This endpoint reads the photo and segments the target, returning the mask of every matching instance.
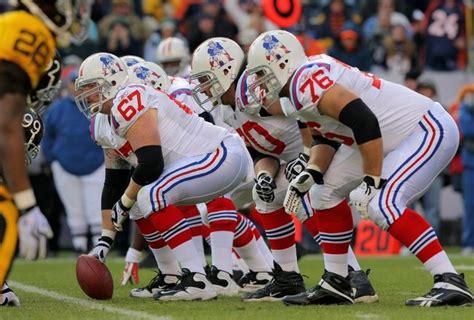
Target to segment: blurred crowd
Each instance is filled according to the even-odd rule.
[[[80,43],[72,42],[60,51],[63,58],[63,89],[60,97],[48,112],[46,120],[46,133],[43,156],[31,169],[32,180],[36,187],[40,204],[51,219],[57,231],[61,224],[59,218],[64,210],[60,200],[67,204],[65,209],[76,213],[68,216],[67,223],[73,236],[73,248],[78,251],[86,251],[88,234],[90,243],[100,233],[99,220],[92,218],[88,212],[99,210],[97,203],[90,203],[88,195],[100,192],[100,184],[96,188],[97,172],[102,172],[103,159],[100,149],[90,141],[87,121],[74,106],[72,82],[77,68],[84,58],[95,52],[106,51],[118,56],[135,55],[158,63],[157,50],[160,43],[171,36],[185,40],[191,53],[203,40],[218,36],[231,38],[237,41],[245,50],[261,32],[280,28],[277,20],[270,18],[263,3],[274,1],[254,0],[94,0],[91,15],[93,22],[89,25],[87,41]],[[403,74],[409,87],[436,99],[437,88],[434,83],[418,81],[418,77],[424,70],[447,71],[467,70],[468,65],[467,52],[471,23],[466,5],[462,0],[302,0],[302,13],[296,24],[286,28],[298,36],[308,55],[327,53],[340,60],[364,71]],[[465,193],[465,214],[462,241],[466,253],[474,253],[474,155],[474,84],[461,89],[454,104],[448,107],[459,124],[464,140],[458,156],[446,171],[456,191]],[[421,202],[434,227],[439,229],[439,193],[446,179],[436,182]],[[74,185],[78,199],[70,200],[72,195],[54,191],[69,183]],[[58,241],[61,233],[55,231],[56,237],[52,242],[52,249],[66,246]],[[0,0],[0,12],[8,10],[8,1]],[[85,155],[87,160],[77,161],[78,154]]]

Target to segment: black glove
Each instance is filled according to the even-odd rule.
[[[272,177],[266,173],[261,173],[255,181],[254,189],[258,196],[261,200],[268,203],[272,202],[275,198],[274,191],[276,189],[276,185]]]
[[[300,153],[297,158],[294,159],[288,162],[285,168],[285,175],[288,181],[290,182],[304,170],[306,166],[309,159],[308,155],[304,153]]]

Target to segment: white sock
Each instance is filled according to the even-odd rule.
[[[432,257],[428,260],[423,263],[426,268],[433,276],[437,274],[448,273],[457,273],[455,269],[449,259],[445,251],[443,250],[437,254]]]
[[[205,275],[205,272],[201,262],[198,256],[197,256],[195,247],[192,241],[187,241],[172,249],[175,256],[182,268],[186,268],[193,272],[197,272]]]
[[[196,248],[197,255],[198,255],[201,262],[204,267],[205,265],[206,267],[207,263],[204,252],[203,240],[202,236],[194,236],[193,235],[192,240]]]
[[[249,272],[249,268],[248,266],[242,258],[238,257],[236,253],[233,250],[232,255],[232,269],[235,270],[240,270],[245,274]]]
[[[211,231],[210,235],[211,241],[211,246],[212,264],[220,270],[222,270],[232,274],[232,248],[234,233],[227,231]]]
[[[362,269],[361,268],[353,251],[351,247],[349,245],[348,256],[348,265],[352,267],[354,271],[358,271]]]
[[[240,247],[235,247],[235,249],[251,270],[256,272],[263,271],[270,272],[273,265],[273,262],[270,266],[267,262],[265,258],[261,253],[258,245],[254,238],[249,243],[244,246]]]
[[[327,271],[335,273],[344,277],[348,277],[347,256],[349,255],[345,254],[331,254],[323,253],[325,268]]]
[[[254,240],[256,241],[261,254],[265,260],[267,264],[268,265],[272,268],[273,268],[274,262],[274,258],[268,246],[264,240],[263,237],[259,237],[261,238]]]
[[[177,260],[173,252],[168,245],[157,249],[149,247],[153,254],[157,263],[158,267],[163,274],[177,275],[181,274],[181,269]]]
[[[293,271],[299,273],[299,269],[297,261],[296,248],[295,244],[289,247],[289,248],[281,250],[273,250],[271,251],[273,255],[275,262],[279,264],[281,267],[283,271]]]

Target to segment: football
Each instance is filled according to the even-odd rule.
[[[113,279],[111,274],[106,265],[98,260],[97,258],[83,254],[78,257],[76,265],[76,274],[77,280],[81,288],[90,298],[102,300],[111,299],[113,294]]]

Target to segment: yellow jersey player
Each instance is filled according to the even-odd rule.
[[[0,183],[0,285],[3,284],[11,265],[16,247],[18,211],[22,213],[18,223],[29,227],[20,229],[20,253],[32,260],[45,255],[37,239],[44,225],[45,218],[39,209],[26,172],[22,121],[25,110],[27,96],[37,87],[40,79],[50,65],[56,50],[55,38],[62,43],[67,43],[67,36],[83,36],[88,18],[91,1],[87,0],[18,0],[17,10],[0,15],[0,163],[8,190]],[[70,34],[74,28],[76,34]]]

